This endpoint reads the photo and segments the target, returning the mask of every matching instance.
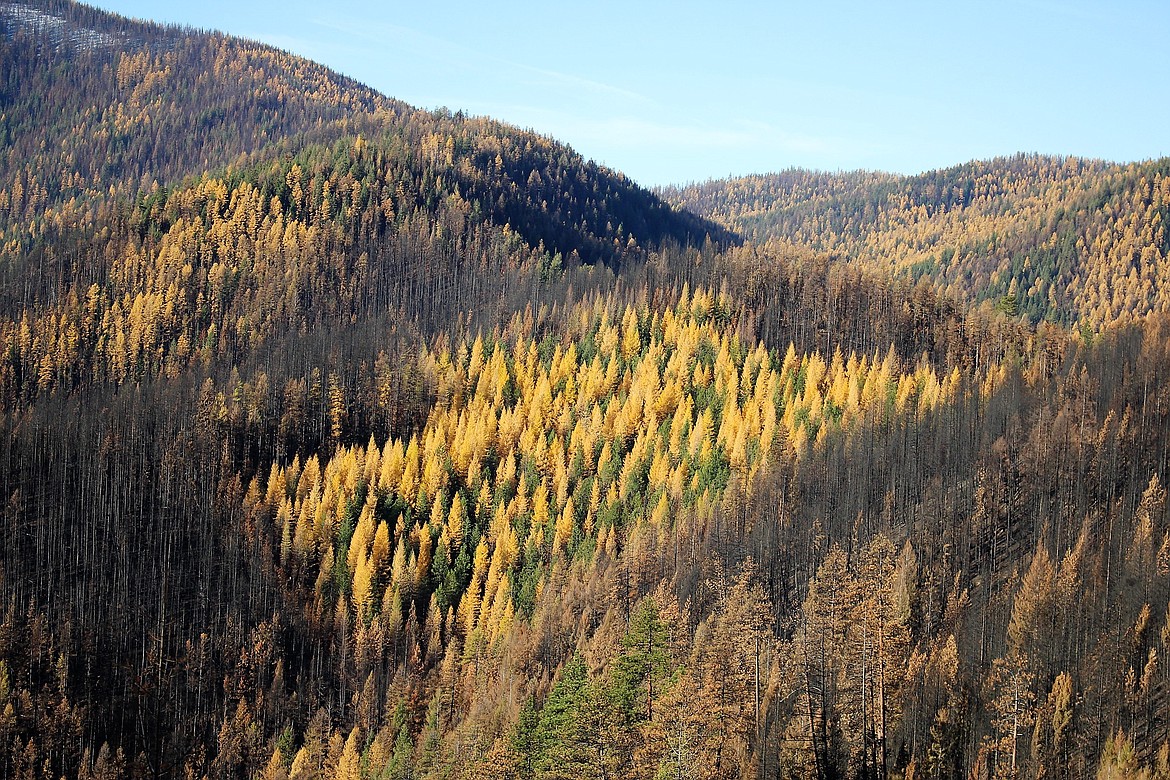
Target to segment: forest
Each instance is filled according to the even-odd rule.
[[[986,303],[1012,316],[1099,328],[1170,309],[1167,255],[1170,250],[1170,170],[1165,159],[1125,165],[1076,158],[1021,154],[1014,157],[975,162],[906,178],[875,172],[828,174],[798,170],[670,188],[662,192],[668,201],[712,218],[755,241],[801,246],[910,279],[928,278],[943,292],[968,304]]]
[[[417,110],[289,53],[218,33],[131,21],[65,0],[0,4],[0,778],[234,778],[276,780],[559,778],[902,780],[929,778],[1170,778],[1170,395],[1170,317],[1165,300],[1169,162],[1127,164],[1025,155],[912,176],[798,171],[651,191],[550,138],[461,112]]]

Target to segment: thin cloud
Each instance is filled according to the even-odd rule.
[[[595,94],[625,98],[634,102],[653,103],[651,99],[646,96],[636,92],[612,85],[554,70],[540,68],[489,56],[490,59],[518,70],[535,74],[546,77],[565,87],[574,87]]]
[[[315,26],[384,45],[387,43],[387,38],[396,36],[402,38],[412,39],[417,42],[440,45],[452,48],[463,48],[446,39],[423,33],[413,28],[384,23],[371,23],[360,25],[334,20],[316,18],[310,21]]]

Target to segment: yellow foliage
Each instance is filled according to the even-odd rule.
[[[667,533],[678,517],[703,518],[723,504],[725,471],[707,468],[712,462],[730,464],[736,484],[747,484],[781,445],[800,458],[831,434],[846,435],[870,415],[913,414],[953,401],[965,390],[957,372],[940,381],[925,360],[914,374],[901,373],[892,350],[870,356],[799,354],[791,344],[782,362],[776,360],[760,345],[745,344],[708,316],[715,299],[698,289],[672,312],[641,314],[630,306],[612,320],[604,307],[581,322],[579,337],[595,327],[591,342],[599,349],[588,362],[579,360],[576,340],[561,341],[543,360],[532,337],[486,347],[482,337],[460,344],[453,357],[443,348],[422,352],[418,367],[442,396],[421,430],[407,438],[338,449],[324,466],[314,457],[283,470],[275,465],[248,490],[248,511],[271,511],[281,535],[281,567],[298,558],[316,567],[321,591],[331,575],[338,535],[360,484],[370,485],[349,541],[347,564],[352,574],[352,603],[358,617],[368,622],[380,603],[400,629],[413,599],[435,595],[419,590],[432,582],[436,538],[453,558],[469,538],[477,538],[471,580],[451,618],[471,647],[500,637],[515,616],[512,586],[522,554],[565,556],[579,520],[586,538],[596,538],[597,555],[614,555],[623,537],[604,518],[624,506],[644,506],[647,514],[624,520],[631,535]],[[528,525],[527,538],[518,538],[514,526]],[[649,339],[642,339],[640,325],[648,318]],[[516,403],[502,402],[507,387]],[[421,524],[416,510],[430,507]],[[447,628],[430,628],[445,637]]]
[[[415,537],[418,551],[415,566],[415,583],[424,581],[432,562],[434,541],[428,526],[416,526],[412,536]]]
[[[285,497],[287,492],[287,487],[285,473],[274,461],[270,471],[265,498],[266,502],[270,505],[275,506],[279,505]]]
[[[626,310],[623,322],[622,355],[625,360],[632,360],[641,350],[642,344],[638,326],[638,318],[636,312],[631,308]]]
[[[666,491],[663,491],[651,515],[651,524],[657,528],[664,528],[670,526],[670,503],[668,499]]]
[[[389,531],[386,521],[382,520],[379,524],[376,531],[370,554],[370,566],[375,576],[384,581],[390,564],[389,537]]]
[[[451,545],[457,547],[462,545],[464,536],[464,530],[467,523],[467,515],[460,492],[456,492],[451,504],[450,510],[448,514],[446,529]]]
[[[571,496],[566,502],[563,510],[557,520],[553,541],[553,554],[563,552],[571,537],[575,526],[575,509]]]
[[[291,766],[290,773],[290,778],[305,777],[311,770],[311,762],[312,760],[306,747],[302,746],[295,755]]]
[[[334,775],[334,780],[361,780],[361,750],[359,746],[359,729],[355,726],[347,738]]]
[[[409,504],[415,504],[418,498],[419,472],[419,445],[416,437],[412,436],[405,450],[402,475],[399,481],[397,492]]]
[[[371,504],[367,503],[364,507],[351,538],[349,551],[347,557],[347,565],[351,571],[356,569],[359,559],[364,559],[367,555],[375,533],[377,529],[375,523]]]
[[[353,573],[352,588],[352,597],[353,603],[359,617],[364,620],[369,616],[372,602],[373,572],[366,556],[360,555],[358,561],[357,566]]]
[[[533,505],[532,509],[533,517],[533,526],[542,528],[549,523],[552,517],[552,508],[549,504],[549,492],[546,480],[542,481],[536,489],[533,495]]]

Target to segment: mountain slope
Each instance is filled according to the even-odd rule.
[[[976,162],[910,177],[873,173],[827,174],[797,171],[696,185],[664,192],[667,200],[719,221],[757,241],[774,240],[805,245],[854,262],[918,278],[924,275],[959,297],[972,302],[991,301],[1009,313],[1070,323],[1080,321],[1096,326],[1170,309],[1170,160],[1120,166],[1095,161],[1032,155]]]
[[[130,21],[62,0],[6,4],[0,7],[0,89],[4,109],[0,143],[0,224],[23,252],[45,218],[63,210],[65,220],[113,201],[181,184],[184,178],[249,164],[249,156],[270,161],[313,144],[333,145],[342,136],[393,143],[396,156],[412,155],[411,179],[425,179],[437,199],[471,188],[482,213],[502,225],[509,221],[527,242],[567,256],[575,250],[583,262],[618,262],[627,249],[726,233],[720,227],[677,213],[621,175],[585,160],[568,148],[537,135],[490,121],[415,110],[316,64],[263,45],[223,35]]]
[[[6,3],[0,6],[0,69],[4,116],[0,179],[7,183],[9,220],[34,217],[37,209],[76,197],[102,196],[156,182],[175,183],[183,177],[221,168],[245,155],[295,137],[337,138],[349,121],[405,114],[409,109],[325,68],[265,46],[227,36],[133,21],[61,0],[29,3]],[[25,197],[12,191],[18,181]]]
[[[239,357],[288,328],[330,327],[393,311],[428,327],[462,312],[490,310],[503,297],[521,298],[527,286],[508,286],[511,273],[536,267],[545,282],[563,268],[600,263],[617,267],[665,244],[731,239],[726,229],[668,206],[624,176],[592,163],[552,140],[487,119],[414,110],[316,65],[277,50],[227,36],[134,22],[63,1],[5,5],[0,10],[0,58],[6,102],[0,160],[0,337],[10,350],[0,372],[6,403],[57,388],[69,389],[178,373],[190,361],[224,353]]]

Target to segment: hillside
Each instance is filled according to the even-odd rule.
[[[0,568],[0,776],[19,778],[234,778],[274,780],[470,780],[474,778],[1154,778],[1170,776],[1170,517],[1165,486],[1170,474],[1170,314],[1123,293],[1103,258],[1136,253],[1155,293],[1164,251],[1164,168],[1021,157],[916,177],[791,172],[664,193],[731,227],[686,212],[552,140],[487,119],[415,110],[296,57],[225,35],[132,22],[69,2],[0,4],[3,129],[0,139]],[[1107,312],[1089,328],[1056,281],[1091,273],[1110,290]]]
[[[551,140],[488,120],[418,111],[317,65],[267,46],[228,36],[130,21],[63,0],[0,5],[0,69],[3,153],[0,157],[0,223],[11,247],[29,254],[40,230],[55,230],[61,222],[110,219],[93,212],[116,201],[156,197],[158,189],[180,187],[188,177],[219,176],[229,167],[235,171],[360,136],[383,149],[401,168],[394,172],[409,190],[422,191],[425,207],[452,194],[462,197],[501,227],[508,222],[535,248],[542,240],[551,253],[578,254],[583,262],[618,263],[622,254],[665,241],[702,240],[709,231],[719,241],[725,233],[715,225],[675,212],[622,175],[586,161],[570,149]]]
[[[0,66],[6,69],[5,146],[0,164],[0,222],[7,238],[0,254],[0,339],[9,346],[0,384],[8,402],[56,387],[72,388],[178,372],[195,356],[247,352],[281,329],[329,325],[391,310],[429,324],[454,311],[481,310],[503,295],[523,296],[524,288],[508,288],[508,271],[522,265],[539,266],[545,280],[560,268],[601,263],[616,267],[666,243],[731,239],[723,228],[671,208],[621,175],[594,164],[554,141],[486,119],[417,111],[301,59],[240,39],[129,21],[69,3],[4,5]]]
[[[974,303],[989,301],[1009,314],[1095,327],[1170,308],[1170,279],[1166,260],[1170,245],[1170,164],[1165,160],[1121,166],[1097,161],[1029,155],[972,163],[910,177],[865,172],[829,174],[795,170],[769,175],[713,182],[665,191],[667,200],[720,222],[756,241],[776,240],[810,247],[843,259],[914,278],[927,277],[954,296]]]
[[[360,128],[374,120],[406,115],[411,110],[329,70],[268,47],[226,36],[136,22],[63,0],[3,4],[0,8],[4,156],[0,160],[0,181],[5,182],[4,216],[17,223],[32,221],[44,210],[75,199],[100,198],[157,184],[175,184],[187,176],[219,169],[261,149],[271,152],[286,142],[333,141],[353,122]]]

